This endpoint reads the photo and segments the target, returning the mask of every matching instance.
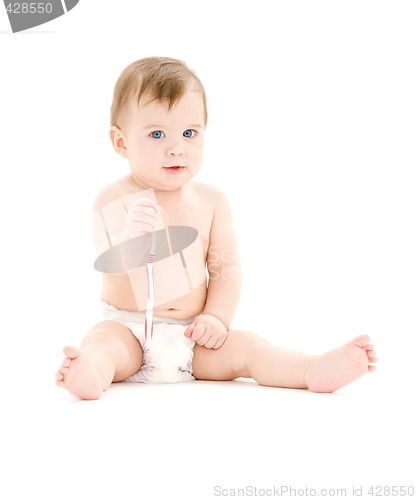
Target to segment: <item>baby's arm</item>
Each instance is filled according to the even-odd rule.
[[[191,337],[200,345],[210,348],[218,349],[222,346],[226,339],[233,316],[237,307],[240,294],[241,280],[241,274],[237,243],[233,227],[231,213],[227,199],[222,193],[218,193],[210,235],[210,240],[207,261],[209,279],[206,303],[203,312],[187,330],[185,334]]]
[[[231,212],[227,199],[221,192],[218,197],[211,229],[209,247],[207,259],[207,265],[209,277],[208,292],[203,314],[209,314],[214,316],[220,320],[228,330],[237,307],[240,295],[241,281],[241,270],[237,242],[233,226]]]

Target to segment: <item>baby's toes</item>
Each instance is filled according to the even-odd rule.
[[[67,358],[64,359],[61,366],[67,368],[71,365],[72,359],[67,357]]]
[[[353,343],[359,347],[364,348],[369,345],[370,338],[368,335],[364,334],[357,337],[353,340]]]
[[[79,356],[80,352],[78,348],[72,346],[68,346],[63,349],[64,354],[70,359],[73,359]]]
[[[370,351],[374,350],[374,346],[372,344],[369,344],[361,346],[364,350],[369,351]]]
[[[367,353],[368,361],[369,365],[368,368],[370,372],[376,370],[376,366],[373,365],[376,363],[377,363],[378,359],[376,355],[376,352],[373,350],[373,346],[371,346],[371,349],[366,351]]]
[[[368,353],[367,351],[368,358],[370,363],[375,363],[379,360],[378,359],[375,352],[373,351],[369,351]]]

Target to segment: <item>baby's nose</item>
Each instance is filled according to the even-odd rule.
[[[179,144],[175,144],[168,148],[167,152],[168,156],[173,157],[179,156],[183,156],[185,153],[185,151],[183,147]]]

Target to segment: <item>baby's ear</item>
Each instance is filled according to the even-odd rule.
[[[127,158],[127,150],[124,136],[121,130],[116,126],[112,126],[110,129],[110,139],[115,150],[115,151],[123,157]]]

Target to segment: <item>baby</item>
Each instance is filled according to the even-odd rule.
[[[92,328],[79,347],[64,347],[65,357],[56,375],[56,383],[81,399],[98,399],[113,382],[125,381],[144,382],[176,382],[194,380],[228,381],[239,377],[252,378],[261,385],[305,389],[317,392],[333,392],[375,368],[376,357],[368,335],[362,335],[323,355],[313,356],[276,347],[253,333],[233,330],[231,324],[238,303],[240,290],[240,269],[237,245],[227,198],[219,189],[193,180],[201,167],[207,114],[205,91],[197,75],[182,62],[174,59],[154,57],[136,61],[123,71],[116,84],[111,112],[111,141],[116,152],[128,160],[131,173],[103,189],[97,196],[94,209],[94,233],[98,256],[95,267],[103,273],[102,303],[104,319]]]

